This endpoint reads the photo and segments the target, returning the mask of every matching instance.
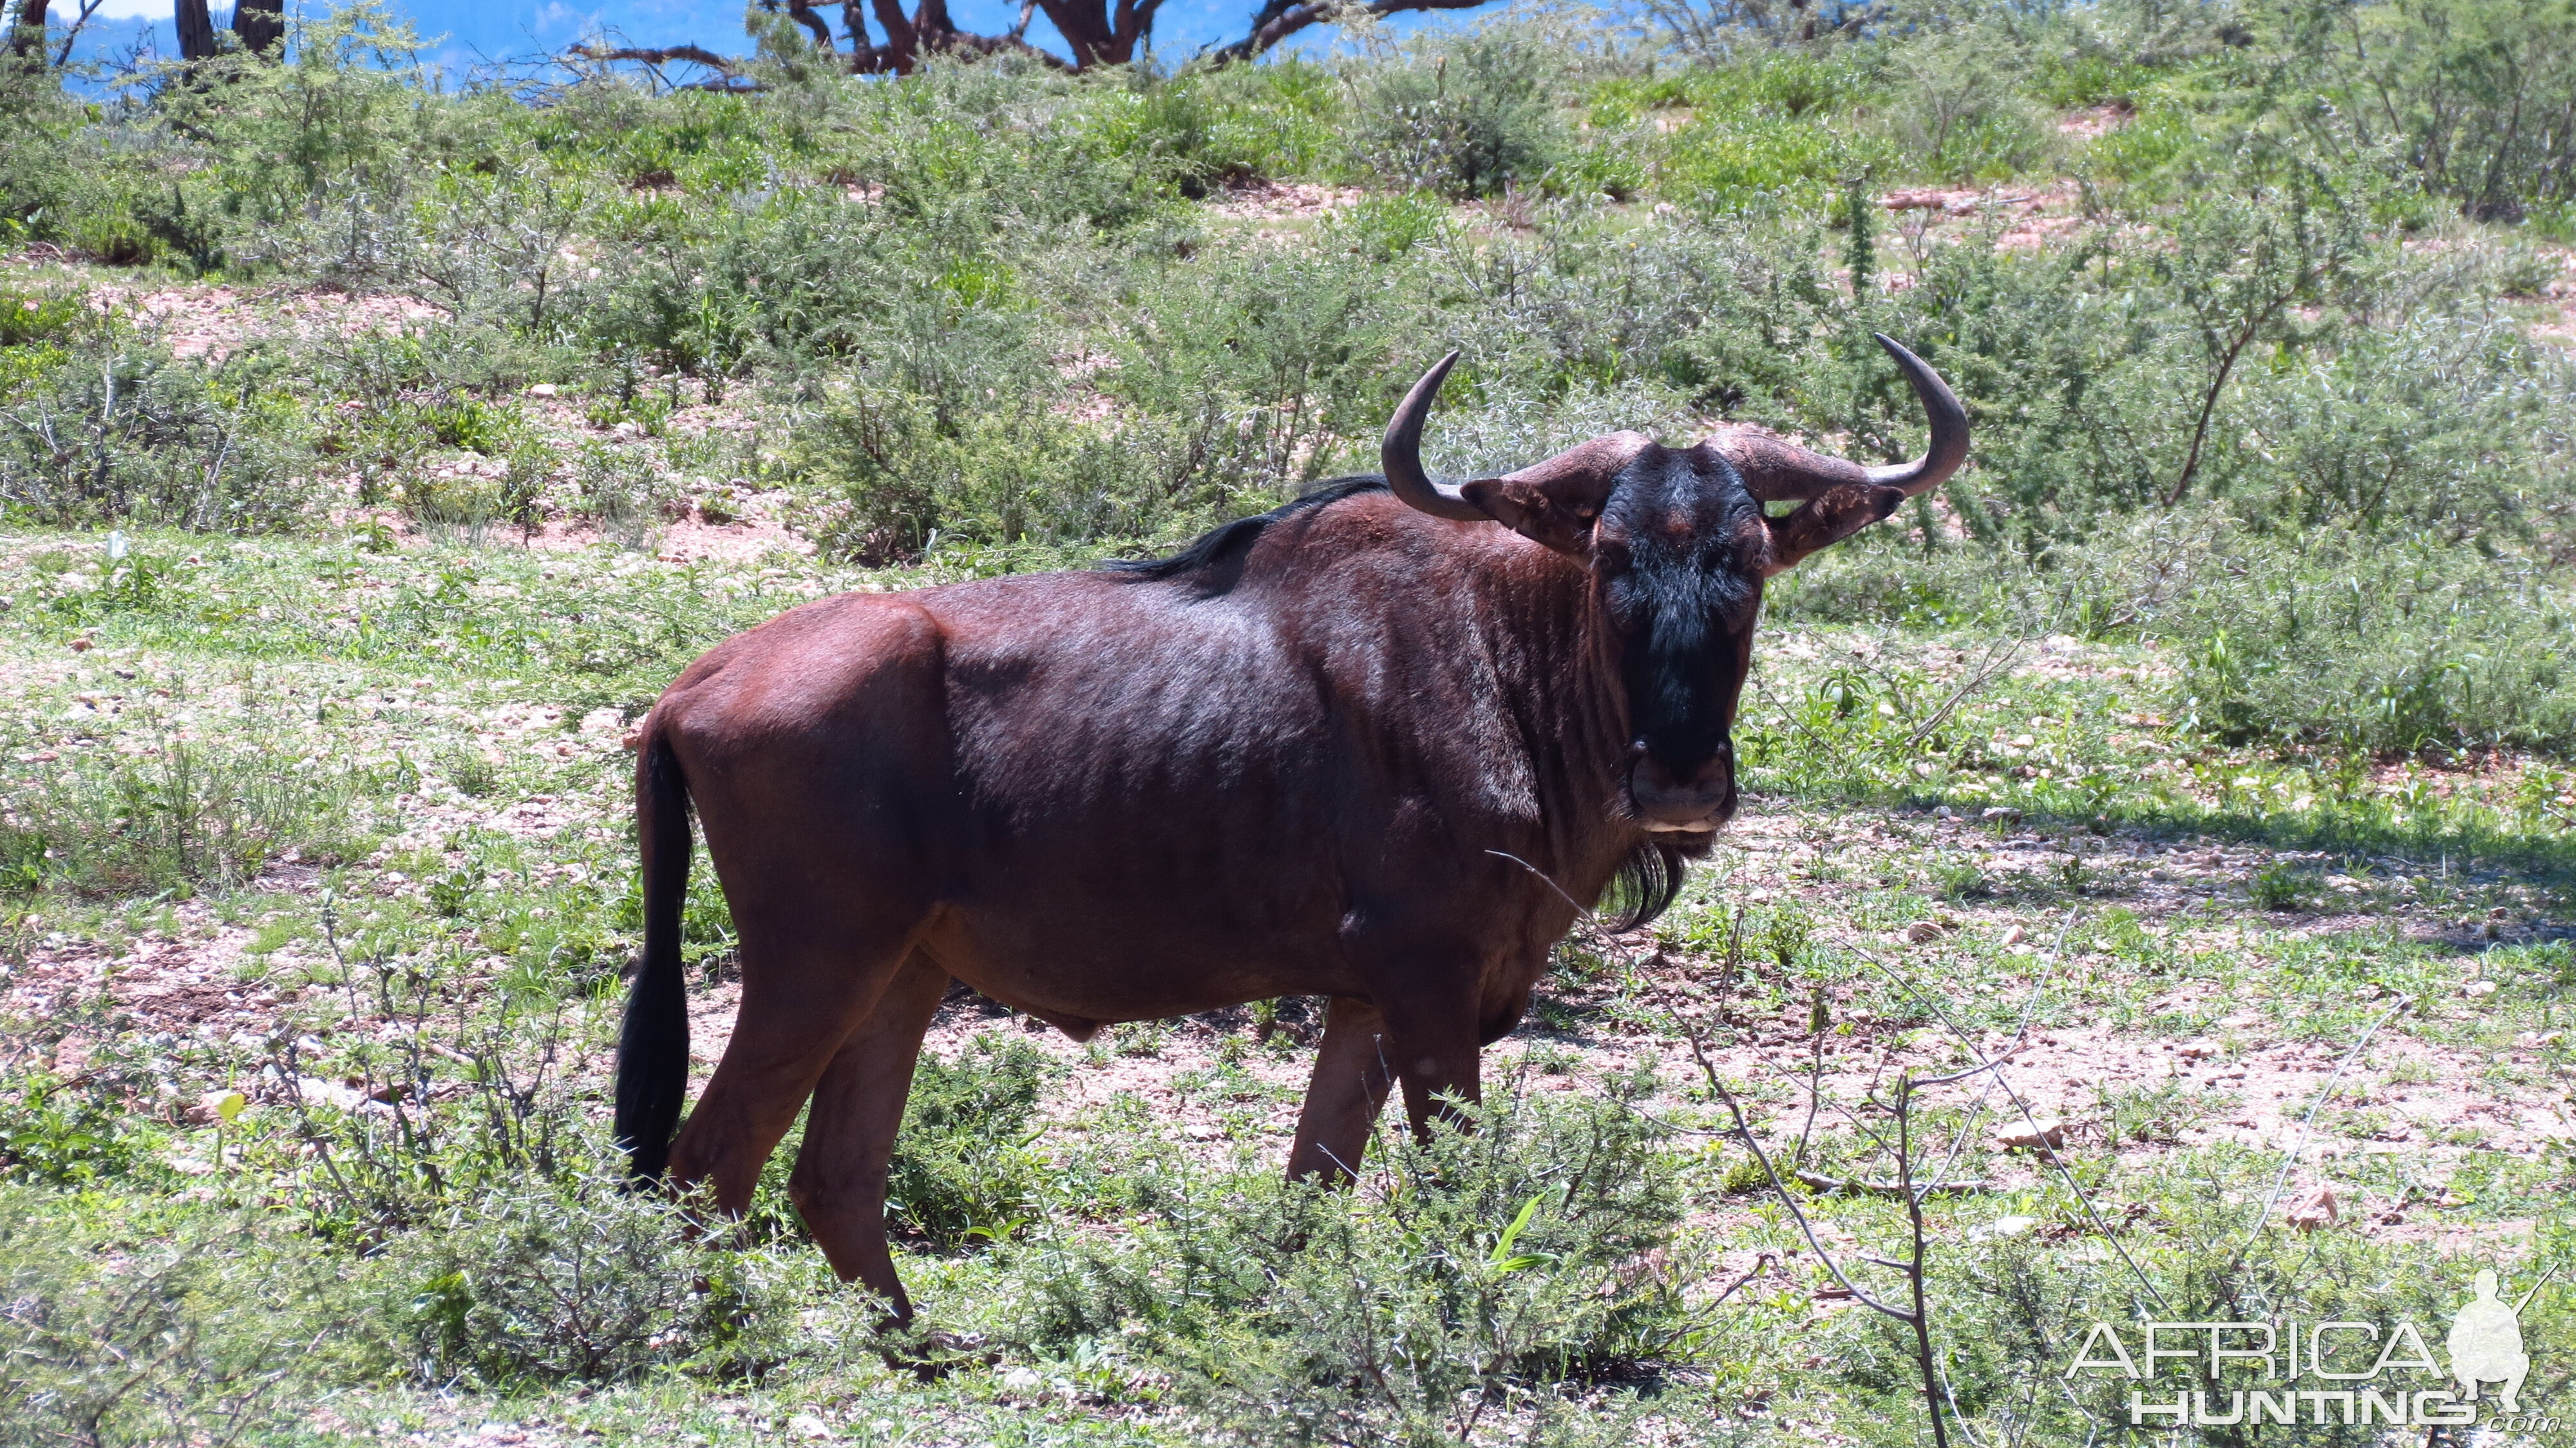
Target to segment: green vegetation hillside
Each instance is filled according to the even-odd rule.
[[[289,51],[67,85],[39,56],[0,58],[0,1442],[173,1442],[1931,1442],[1913,1335],[1857,1306],[1822,1251],[1883,1298],[1904,1292],[1893,1081],[2016,1060],[1910,1107],[1908,1170],[1972,1180],[1923,1200],[1942,1431],[1979,1444],[2113,1441],[2127,1384],[2060,1376],[2092,1321],[2411,1317],[2436,1335],[2482,1264],[2522,1291],[2567,1262],[2576,808],[2576,6],[2560,0],[1815,6],[1648,4],[1631,12],[1537,5],[1402,41],[1354,25],[1331,58],[1068,74],[1014,55],[852,78],[756,11],[757,54],[717,91],[596,67],[458,88],[416,67],[413,38],[366,4],[295,30]],[[774,1175],[749,1223],[707,1234],[609,1182],[603,1075],[638,911],[620,734],[698,651],[805,598],[1147,554],[1374,462],[1388,410],[1429,360],[1464,350],[1425,441],[1435,471],[1508,468],[1622,426],[1680,442],[1720,422],[1758,422],[1871,462],[1920,446],[1920,412],[1869,334],[1902,339],[1952,380],[1976,430],[1970,465],[1932,497],[1774,584],[1743,723],[1748,818],[1653,929],[1576,937],[1520,1035],[1491,1052],[1483,1131],[1381,1145],[1359,1190],[1322,1197],[1275,1184],[1318,1012],[1287,1000],[1067,1045],[962,992],[943,1009],[897,1163],[896,1223],[942,1376],[881,1361],[870,1307],[830,1280]],[[701,882],[687,920],[698,1057],[710,1064],[739,989],[722,898]],[[2536,1399],[2563,1415],[2573,1320],[2560,1287],[2524,1308]],[[1730,1096],[1783,1175],[1777,1190],[1734,1132]]]

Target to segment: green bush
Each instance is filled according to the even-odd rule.
[[[668,1367],[732,1378],[759,1372],[797,1353],[804,1267],[786,1260],[698,1241],[685,1212],[676,1203],[603,1179],[574,1178],[554,1188],[491,1193],[392,1243],[367,1275],[368,1322],[377,1343],[399,1368],[427,1386],[464,1381],[486,1388],[561,1382],[609,1383]]]
[[[0,1184],[0,1406],[13,1442],[90,1444],[102,1448],[180,1443],[226,1444],[271,1424],[282,1407],[282,1389],[314,1324],[300,1311],[310,1293],[291,1264],[246,1262],[232,1238],[208,1224],[106,1239],[90,1221],[51,1194]]]
[[[1015,1035],[980,1033],[952,1063],[925,1051],[920,1058],[890,1168],[887,1215],[893,1227],[939,1249],[954,1250],[979,1235],[990,1241],[1003,1241],[1036,1215],[1045,1172],[1028,1125],[1043,1085],[1052,1075],[1049,1057]]]
[[[252,395],[246,376],[173,359],[103,322],[83,325],[71,345],[60,348],[0,400],[0,517],[23,524],[78,526],[122,520],[219,532],[276,529],[305,519],[316,501],[296,476],[307,461],[293,411]]]
[[[1652,1086],[1645,1077],[1611,1080],[1599,1094],[1496,1094],[1464,1131],[1444,1124],[1421,1144],[1402,1131],[1383,1133],[1353,1190],[1279,1185],[1268,1177],[1209,1179],[1175,1163],[1155,1173],[1153,1222],[1116,1241],[1064,1233],[1020,1249],[1007,1264],[1018,1286],[1002,1315],[1027,1349],[1080,1362],[1140,1354],[1183,1372],[1191,1395],[1236,1432],[1269,1441],[1391,1443],[1459,1440],[1484,1418],[1553,1420],[1580,1386],[1639,1372],[1684,1352],[1700,1321],[1685,1301],[1676,1164],[1630,1104]]]
[[[2507,4],[2494,0],[2397,0],[2357,9],[2332,28],[2318,27],[2310,44],[2315,61],[2335,76],[2350,107],[2333,121],[2400,152],[2432,189],[2455,200],[2470,216],[2517,220],[2531,208],[2576,201],[2576,135],[2563,118],[2576,103],[2576,7],[2565,0]],[[2532,125],[2524,116],[2556,118]]]
[[[101,1082],[65,1082],[46,1071],[21,1070],[0,1091],[0,1183],[80,1186],[120,1177],[139,1160],[146,1148],[144,1136],[111,1090]]]
[[[1567,145],[1564,123],[1548,90],[1560,70],[1534,36],[1495,26],[1463,36],[1421,42],[1355,73],[1351,143],[1356,161],[1368,171],[1400,187],[1462,197],[1489,195],[1510,186],[1536,184]]]
[[[1164,78],[1136,69],[1101,80],[1084,125],[1109,153],[1159,159],[1186,195],[1201,195],[1214,183],[1311,176],[1338,161],[1338,127],[1344,120],[1339,92],[1329,70],[1301,58],[1260,65],[1188,69]]]
[[[1941,178],[1966,181],[2007,179],[2031,167],[2045,155],[2052,135],[2042,112],[2023,94],[2030,63],[2027,49],[2001,24],[1959,26],[1937,30],[1891,55],[1893,75],[1886,116],[1895,154]]]
[[[0,807],[0,895],[30,895],[57,887],[95,896],[126,896],[240,884],[290,846],[319,863],[340,858],[354,839],[353,806],[375,783],[356,772],[279,770],[275,755],[165,736],[147,750],[83,749],[57,764],[12,767],[7,804]],[[135,556],[101,579],[94,592],[141,591],[177,584],[166,561]],[[84,596],[83,611],[93,616],[114,604]]]

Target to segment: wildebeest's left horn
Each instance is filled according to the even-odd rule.
[[[1966,458],[1969,442],[1969,425],[1963,406],[1944,380],[1915,354],[1886,335],[1873,333],[1873,338],[1888,352],[1911,384],[1926,413],[1931,436],[1924,455],[1908,463],[1870,467],[1865,470],[1869,482],[1899,488],[1910,497],[1931,490],[1957,470]]]
[[[1381,466],[1394,495],[1417,510],[1444,518],[1463,521],[1491,521],[1491,516],[1461,495],[1455,486],[1436,483],[1423,470],[1419,455],[1420,436],[1427,413],[1441,385],[1461,353],[1452,351],[1423,375],[1411,388],[1393,415],[1382,439]]]
[[[1931,437],[1924,454],[1911,462],[1867,467],[1814,452],[1755,429],[1732,430],[1710,442],[1730,456],[1754,496],[1767,501],[1807,500],[1840,486],[1859,485],[1896,488],[1909,497],[1925,493],[1947,479],[1966,459],[1970,427],[1962,404],[1940,376],[1912,352],[1884,334],[1872,334],[1907,377],[1926,412]]]

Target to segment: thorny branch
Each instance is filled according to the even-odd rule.
[[[1772,1187],[1829,1273],[1856,1302],[1912,1328],[1927,1411],[1937,1448],[1948,1448],[1947,1424],[1942,1408],[1945,1395],[1931,1344],[1925,1266],[1929,1240],[1921,1205],[1924,1194],[1913,1187],[1910,1157],[1911,1080],[1901,1075],[1896,1092],[1898,1187],[1906,1202],[1910,1232],[1910,1256],[1904,1263],[1870,1258],[1906,1272],[1911,1300],[1910,1309],[1884,1303],[1854,1283],[1820,1238],[1750,1128],[1743,1112],[1694,1034],[1686,1039],[1713,1092],[1726,1107],[1735,1124],[1735,1134],[1756,1158]]]
[[[1869,953],[1845,942],[1843,948],[1873,967],[1927,1008],[1977,1062],[1979,1070],[1994,1071],[1993,1082],[2001,1086],[2034,1133],[2039,1129],[2036,1115],[2026,1101],[1999,1072],[2000,1060],[1991,1058],[1979,1049],[1972,1037],[1957,1025],[1932,997],[1913,986]],[[2118,1237],[2111,1232],[2059,1152],[2045,1151],[2046,1161],[2056,1169],[2097,1232],[2111,1244],[2161,1311],[2168,1309],[2164,1299]],[[2062,955],[2063,944],[2073,919],[2072,911],[2058,938],[2057,954]]]

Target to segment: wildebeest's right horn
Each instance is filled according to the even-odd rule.
[[[1381,453],[1382,470],[1394,495],[1417,510],[1444,518],[1462,521],[1492,521],[1491,516],[1461,495],[1455,486],[1436,483],[1423,470],[1419,455],[1420,435],[1427,413],[1441,385],[1460,353],[1454,350],[1427,371],[1411,388],[1393,415],[1383,437]]]
[[[1871,483],[1899,488],[1910,497],[1929,491],[1954,473],[1966,458],[1969,444],[1969,424],[1963,406],[1944,380],[1915,354],[1885,334],[1872,334],[1906,375],[1926,412],[1930,437],[1925,453],[1913,462],[1869,467],[1864,472]]]

